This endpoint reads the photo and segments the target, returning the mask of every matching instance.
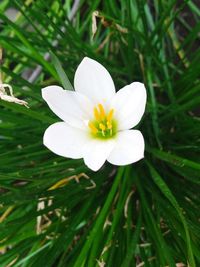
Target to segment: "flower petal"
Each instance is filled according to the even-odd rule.
[[[115,87],[112,79],[109,73],[101,64],[94,60],[87,57],[85,57],[77,68],[74,79],[74,86],[76,91],[87,96],[87,97],[93,101],[94,105],[95,105],[99,103],[106,105],[105,101],[106,102],[108,103],[111,98],[115,95]]]
[[[127,130],[119,132],[116,138],[116,144],[114,148],[110,154],[107,160],[111,163],[115,165],[119,165],[120,166],[130,164],[135,162],[138,161],[144,157],[144,140],[143,136],[140,131],[136,130]]]
[[[144,113],[146,102],[146,90],[143,84],[138,82],[134,82],[129,85],[126,86],[118,91],[114,97],[111,103],[111,106],[114,110],[114,117],[116,118],[118,125],[118,130],[122,130],[129,129],[137,125],[141,119],[141,118]]]
[[[100,169],[105,162],[107,158],[112,150],[115,144],[115,140],[105,140],[91,139],[85,146],[83,151],[83,155],[84,161],[87,166],[94,171],[96,171]]]
[[[88,99],[83,95],[77,92],[74,92],[65,90],[58,86],[49,86],[42,89],[42,96],[54,113],[59,117],[70,125],[81,129],[85,129],[88,121],[92,115],[92,109],[93,107]]]
[[[44,145],[53,152],[58,155],[75,159],[83,158],[82,151],[85,143],[88,142],[88,135],[85,131],[75,128],[72,127],[68,125],[64,122],[59,122],[53,124],[47,128],[44,135],[43,140]]]

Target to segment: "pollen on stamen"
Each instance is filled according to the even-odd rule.
[[[112,123],[109,121],[107,121],[107,127],[108,129],[112,129]]]
[[[94,111],[93,109],[95,119],[98,121],[102,118],[101,117],[97,108],[95,106]]]
[[[108,114],[107,116],[107,120],[110,122],[112,120],[114,112],[114,109],[111,109]]]
[[[110,132],[110,136],[112,136],[113,132],[113,126],[111,122],[109,121],[107,121],[107,128]]]
[[[116,132],[116,124],[115,120],[113,120],[114,109],[110,109],[107,114],[107,112],[106,112],[103,105],[99,103],[93,110],[94,120],[89,122],[88,126],[89,126],[92,135],[98,138],[110,138],[114,136]]]
[[[99,127],[101,130],[102,135],[105,137],[105,133],[106,127],[102,122],[101,124],[100,122]]]
[[[99,109],[101,118],[102,120],[105,119],[106,116],[104,108],[102,104],[98,104]]]
[[[93,134],[97,134],[98,133],[98,129],[96,128],[92,122],[89,122],[88,126],[89,126]]]
[[[106,126],[102,123],[101,124],[100,122],[99,127],[102,131],[105,131],[106,130]]]

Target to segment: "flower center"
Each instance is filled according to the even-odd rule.
[[[95,106],[93,112],[94,116],[94,120],[91,121],[90,120],[88,125],[90,129],[92,135],[98,138],[109,138],[113,137],[116,133],[116,123],[114,119],[113,120],[114,109],[110,109],[110,111],[106,114],[105,110],[102,104],[98,104],[96,108]]]

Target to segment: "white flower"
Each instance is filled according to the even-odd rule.
[[[107,161],[115,165],[126,165],[138,161],[144,157],[144,141],[143,136],[139,130],[129,130],[138,124],[144,112],[146,103],[146,91],[144,85],[138,82],[134,82],[124,87],[116,93],[113,81],[107,70],[100,64],[94,60],[85,57],[78,67],[75,74],[74,83],[75,91],[67,91],[58,86],[53,85],[42,89],[42,96],[54,113],[64,121],[55,123],[48,128],[45,132],[43,140],[45,146],[58,155],[75,159],[83,158],[86,165],[91,169],[96,171]]]

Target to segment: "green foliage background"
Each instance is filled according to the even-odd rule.
[[[4,60],[1,68],[4,78],[4,82],[13,85],[14,95],[29,102],[30,109],[16,104],[0,100],[0,260],[0,266],[42,267],[57,266],[91,267],[98,266],[124,267],[133,266],[175,266],[178,262],[192,267],[200,265],[200,211],[199,207],[200,175],[200,121],[199,117],[200,93],[200,53],[199,46],[200,12],[198,1],[132,0],[117,1],[83,0],[78,1],[40,0],[3,0],[0,4],[0,46],[4,48]],[[99,171],[95,173],[87,169],[82,160],[72,160],[56,156],[45,148],[42,143],[43,133],[50,124],[58,120],[46,105],[41,97],[41,87],[52,84],[61,84],[65,76],[62,71],[60,63],[73,85],[73,76],[77,66],[86,55],[99,61],[109,70],[118,89],[133,81],[141,81],[145,83],[148,95],[148,102],[145,115],[139,127],[144,135],[146,144],[145,159],[133,165],[120,168],[107,164]],[[92,39],[92,14],[96,9],[100,12],[97,21],[97,32]],[[5,12],[9,7],[14,7],[19,11],[14,22],[8,19]],[[51,52],[55,54],[52,61],[44,60],[45,52]]]

